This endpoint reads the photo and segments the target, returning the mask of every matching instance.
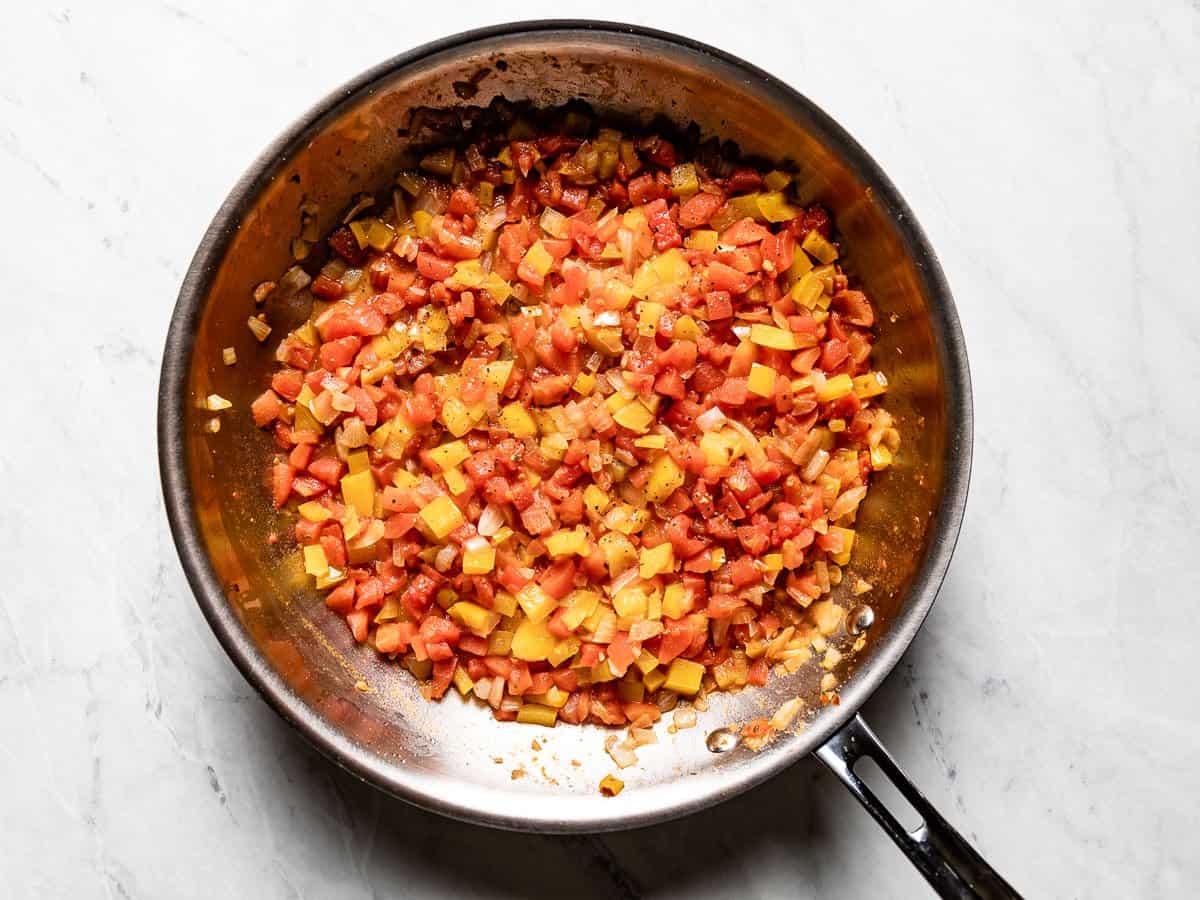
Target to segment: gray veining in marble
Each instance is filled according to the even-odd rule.
[[[159,353],[176,290],[200,234],[235,177],[272,136],[316,98],[372,62],[438,35],[504,18],[500,6],[466,1],[425,13],[402,3],[42,2],[8,4],[0,37],[0,197],[4,197],[0,281],[6,396],[0,491],[0,879],[5,897],[141,898],[504,897],[924,897],[924,885],[845,792],[811,761],[713,812],[637,833],[564,839],[500,834],[441,820],[381,797],[321,760],[265,707],[227,661],[192,603],[166,531],[154,457],[154,404]],[[923,221],[957,294],[975,377],[978,451],[966,526],[942,597],[902,666],[866,708],[868,718],[929,795],[1019,889],[1041,897],[1187,897],[1200,893],[1200,704],[1195,687],[1200,432],[1195,375],[1200,352],[1200,9],[1195,2],[962,4],[933,2],[788,4],[617,3],[602,13],[707,39],[782,75],[838,118],[886,167]],[[596,12],[537,0],[521,7],[523,17]]]

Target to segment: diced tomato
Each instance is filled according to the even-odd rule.
[[[576,566],[573,560],[567,558],[554,563],[538,577],[538,581],[543,591],[556,600],[564,597],[573,589],[576,572]]]

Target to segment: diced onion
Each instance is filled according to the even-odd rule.
[[[629,738],[634,748],[658,743],[658,736],[652,728],[645,728],[631,727],[629,730]]]
[[[801,698],[797,697],[784,702],[775,712],[770,721],[771,726],[776,730],[781,731],[789,727],[796,717],[803,705]]]
[[[704,432],[711,432],[728,419],[719,407],[715,406],[696,417],[696,424],[699,429]]]
[[[838,496],[829,512],[828,517],[832,522],[854,513],[866,495],[868,488],[865,484],[849,489]]]
[[[615,762],[619,768],[626,768],[636,764],[638,760],[637,756],[633,749],[623,742],[621,743],[616,735],[610,735],[605,742],[605,750]]]
[[[476,527],[479,534],[486,538],[495,535],[504,524],[505,520],[500,508],[488,503],[481,514]]]
[[[802,473],[803,480],[810,483],[816,480],[824,470],[830,458],[830,454],[825,449],[819,449],[812,457],[805,467]]]
[[[434,568],[441,572],[447,571],[458,555],[458,547],[452,544],[448,544],[440,549],[436,555],[434,561]]]
[[[695,709],[689,706],[680,706],[675,709],[673,716],[673,724],[677,730],[682,730],[694,727],[697,723],[698,717]]]

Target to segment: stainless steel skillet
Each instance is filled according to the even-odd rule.
[[[160,467],[169,520],[187,577],[214,632],[236,665],[272,706],[333,761],[389,793],[444,815],[504,828],[544,832],[601,831],[636,827],[692,813],[740,793],[813,752],[842,780],[944,897],[1016,895],[915,790],[856,713],[906,650],[935,600],[959,532],[970,468],[972,436],[971,395],[966,353],[953,302],[935,255],[896,189],[866,152],[820,109],[770,75],[721,51],[678,36],[617,24],[549,20],[486,28],[428,44],[373,68],[319,103],[262,154],[225,200],[205,235],[184,281],[167,339],[158,401]],[[246,329],[253,286],[286,270],[303,203],[315,200],[324,232],[358,192],[387,184],[409,143],[412,110],[486,104],[495,96],[553,107],[580,98],[602,113],[647,119],[657,115],[736,142],[743,151],[797,166],[803,195],[828,206],[847,250],[846,263],[883,312],[876,360],[893,381],[886,404],[899,419],[904,449],[899,463],[878,480],[859,518],[860,540],[852,568],[876,586],[866,598],[837,597],[847,608],[870,602],[848,619],[863,629],[864,646],[839,667],[840,705],[819,706],[816,669],[714,701],[697,724],[641,751],[642,765],[623,774],[629,787],[617,798],[601,798],[595,785],[611,768],[598,727],[545,730],[495,722],[480,710],[452,699],[434,707],[421,700],[409,676],[360,649],[312,597],[285,552],[265,539],[279,524],[263,499],[260,474],[266,439],[243,412],[227,416],[219,433],[209,434],[195,400],[215,391],[246,410],[271,362]],[[807,726],[756,752],[720,736],[798,694],[810,700]],[[862,756],[872,757],[925,819],[922,827],[909,834],[853,771]],[[270,311],[280,329],[298,309],[283,301]],[[222,366],[221,348],[236,347],[239,365]]]

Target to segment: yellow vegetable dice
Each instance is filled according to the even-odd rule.
[[[465,478],[458,469],[451,469],[443,473],[444,480],[449,491],[455,496],[459,496],[465,492],[467,488],[467,483]]]
[[[348,454],[347,459],[348,471],[352,474],[366,471],[370,468],[369,453],[365,450],[358,450]]]
[[[637,399],[624,405],[613,414],[613,418],[619,425],[639,434],[645,433],[654,421],[654,414]]]
[[[439,466],[444,472],[456,467],[470,457],[471,453],[464,441],[456,440],[434,448],[429,451],[429,455]]]
[[[474,683],[463,666],[456,666],[453,677],[453,683],[455,687],[462,696],[466,696],[471,693],[474,687]]]
[[[573,389],[582,396],[589,396],[595,388],[597,383],[596,375],[587,372],[580,372],[573,384]]]
[[[588,533],[582,529],[573,529],[571,530],[559,530],[548,536],[545,540],[546,545],[551,557],[557,559],[572,555],[587,556],[588,544]]]
[[[454,621],[469,631],[481,637],[487,637],[496,627],[500,620],[500,613],[466,601],[461,601],[453,604],[448,608],[447,613]]]
[[[753,363],[748,378],[748,388],[749,392],[761,397],[768,398],[773,396],[775,383],[777,374],[774,368],[757,363]]]
[[[781,350],[795,350],[801,348],[796,333],[777,327],[754,322],[751,326],[750,335],[750,341],[760,346]]]
[[[647,690],[653,692],[658,690],[667,679],[667,674],[661,668],[656,668],[644,674],[643,681]]]
[[[832,263],[839,256],[836,247],[832,244],[817,231],[812,229],[806,236],[801,245],[802,249],[811,256],[824,264]]]
[[[823,280],[812,271],[807,271],[800,276],[790,289],[790,297],[796,304],[811,310],[815,308],[824,291]]]
[[[528,410],[514,402],[505,406],[501,411],[499,417],[500,425],[515,437],[520,438],[529,437],[537,434],[537,426]]]
[[[373,517],[374,507],[375,484],[373,473],[369,469],[343,476],[340,482],[343,500],[346,505],[353,508],[361,517]]]
[[[816,395],[819,402],[828,402],[839,399],[851,393],[854,387],[852,377],[843,373],[826,380],[824,384],[816,387]]]
[[[717,231],[705,229],[691,231],[684,239],[684,244],[687,249],[705,252],[716,252],[719,236]]]
[[[853,529],[837,526],[830,526],[829,533],[840,535],[842,540],[842,550],[836,554],[831,554],[831,560],[838,565],[846,565],[850,560],[851,555],[856,533]]]
[[[699,447],[710,465],[719,466],[728,466],[742,453],[742,445],[740,436],[730,431],[712,431],[703,435],[699,443]]]
[[[514,634],[510,650],[513,656],[519,659],[532,662],[546,659],[554,649],[558,641],[556,637],[550,633],[545,621],[535,621],[526,617],[517,628]]]
[[[554,262],[554,258],[545,248],[540,240],[534,243],[524,255],[522,262],[544,277],[552,269]]]
[[[550,595],[546,594],[536,582],[529,582],[516,596],[517,602],[524,611],[529,621],[540,623],[550,615],[557,605],[556,601]]]
[[[771,553],[763,556],[762,560],[768,572],[779,572],[783,567],[783,557],[781,553]]]
[[[662,450],[666,448],[666,437],[661,434],[650,434],[635,439],[634,443],[635,447],[646,449],[653,449]]]
[[[462,570],[464,575],[480,575],[489,573],[494,570],[496,555],[495,548],[489,545],[483,547],[468,549],[464,551],[462,562]]]
[[[647,595],[642,589],[635,587],[626,587],[616,592],[612,598],[613,609],[621,618],[645,619],[647,611]]]
[[[329,570],[329,564],[321,544],[313,544],[303,547],[303,555],[305,570],[307,574],[317,577],[325,575]]]
[[[464,523],[464,517],[456,504],[447,496],[441,495],[421,509],[419,515],[421,519],[437,540],[441,540]]]
[[[675,559],[673,547],[668,541],[651,548],[642,548],[640,556],[639,573],[643,579],[649,579],[656,575],[669,573],[674,570]]]
[[[639,317],[638,332],[640,336],[652,338],[655,334],[659,323],[666,311],[666,307],[660,303],[648,301],[642,301],[638,307]]]
[[[893,458],[892,452],[884,444],[880,444],[870,449],[870,459],[873,470],[878,471],[888,468],[892,464]]]
[[[509,360],[489,363],[483,367],[485,381],[498,392],[505,388],[510,377],[513,367],[513,361]]]
[[[615,578],[633,566],[637,561],[637,552],[631,541],[622,533],[613,531],[603,534],[599,539],[599,548],[604,556],[610,577]]]
[[[662,615],[668,618],[679,619],[691,612],[694,604],[693,593],[680,582],[673,582],[666,587],[661,606]]]
[[[693,661],[680,658],[676,658],[670,665],[663,686],[667,689],[683,695],[692,696],[699,691],[705,670],[704,666]]]
[[[620,779],[609,773],[603,777],[599,783],[599,789],[601,794],[610,797],[614,797],[620,794],[624,787],[624,782]]]
[[[853,378],[855,394],[861,399],[871,398],[882,394],[887,390],[888,381],[882,372],[873,371]]]
[[[525,703],[517,710],[517,722],[528,724],[536,724],[548,727],[553,727],[557,719],[558,710],[554,708],[531,703]]]
[[[331,517],[331,513],[319,503],[315,501],[308,501],[300,505],[299,510],[300,515],[306,520],[312,522],[321,522],[325,521]]]
[[[664,453],[655,460],[651,467],[651,472],[644,489],[645,499],[650,503],[660,503],[664,501],[676,490],[684,484],[685,476],[684,472],[669,454]]]
[[[583,499],[585,507],[590,511],[597,515],[603,514],[611,504],[611,499],[606,492],[594,484],[590,484],[584,489]]]
[[[777,190],[757,196],[757,203],[758,209],[763,218],[772,223],[787,221],[801,215],[803,211],[787,203],[783,194]]]

